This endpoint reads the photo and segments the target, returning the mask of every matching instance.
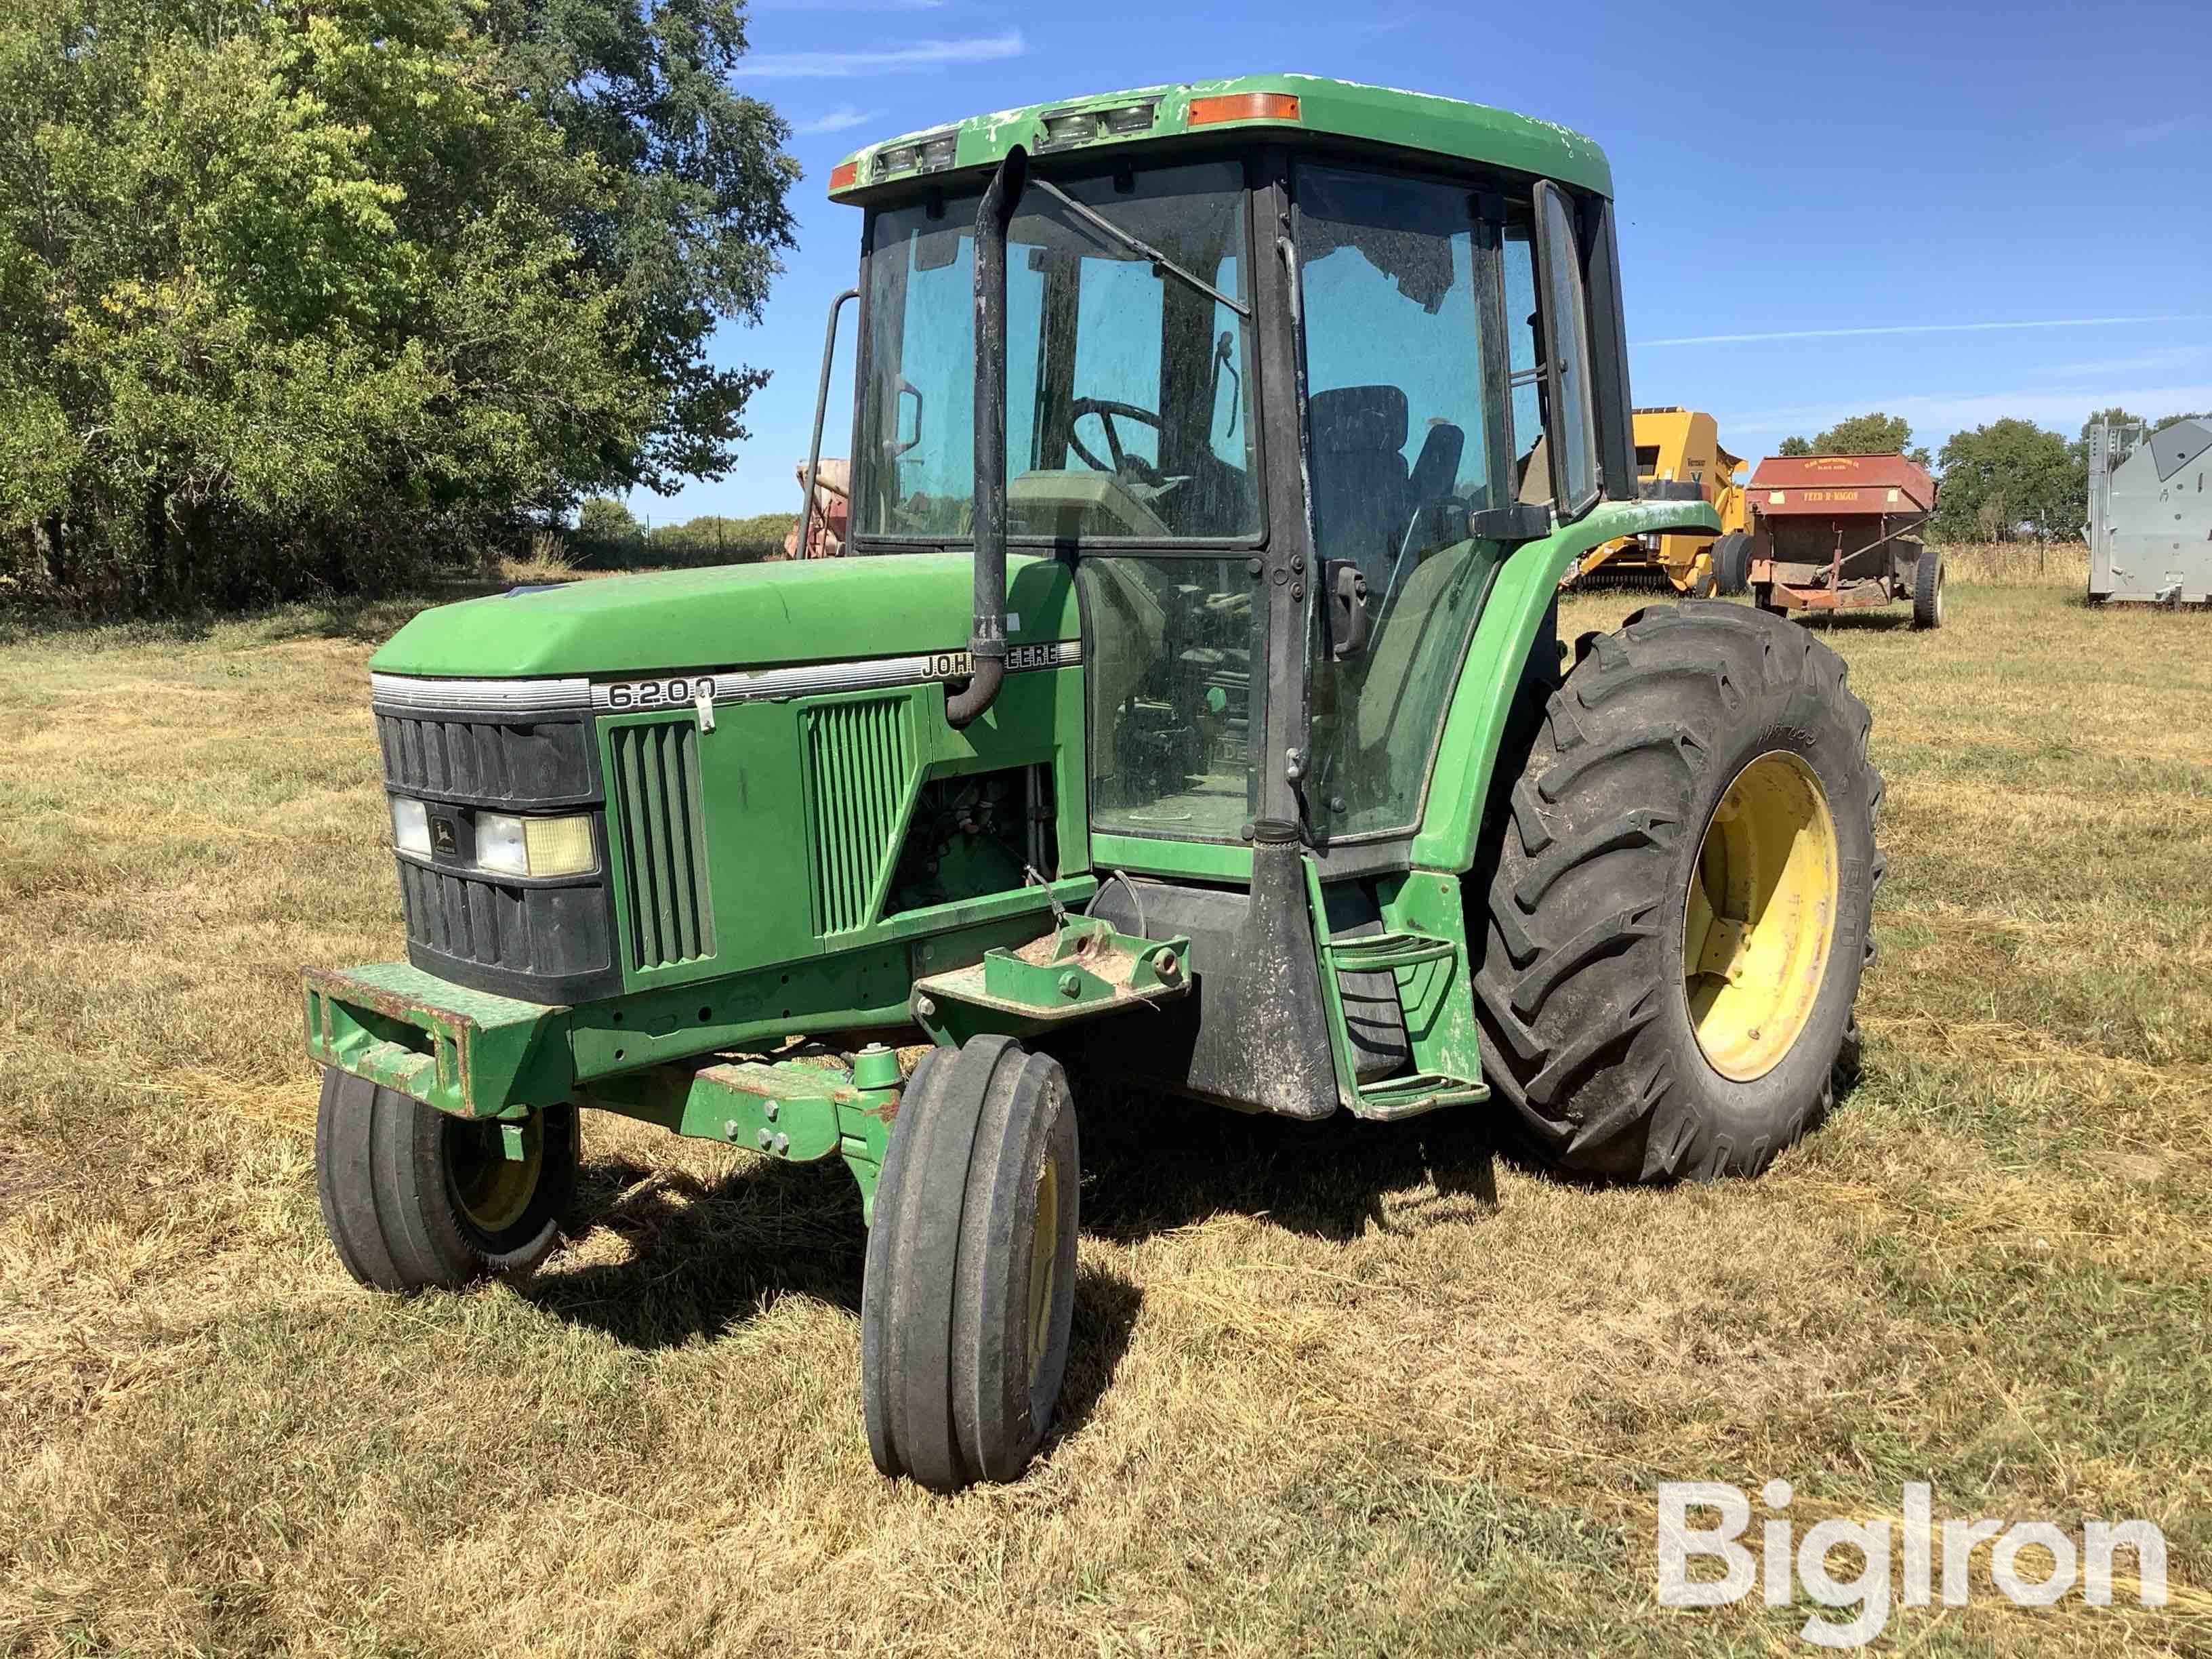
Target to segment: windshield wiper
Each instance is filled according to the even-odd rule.
[[[1032,173],[1028,179],[1029,187],[1041,190],[1054,198],[1086,225],[1149,262],[1156,274],[1170,274],[1192,288],[1209,296],[1249,322],[1252,315],[1250,308],[1179,264],[1045,179]]]

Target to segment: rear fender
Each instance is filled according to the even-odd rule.
[[[1412,847],[1416,867],[1462,873],[1472,866],[1493,769],[1518,685],[1566,572],[1599,544],[1648,532],[1686,532],[1713,537],[1720,529],[1714,507],[1702,501],[1641,501],[1602,504],[1547,538],[1516,547],[1502,563],[1479,620],[1447,712],[1423,815]],[[1536,672],[1549,674],[1553,665],[1546,662]]]

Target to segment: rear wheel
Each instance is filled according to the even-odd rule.
[[[578,1114],[571,1104],[538,1109],[519,1126],[521,1157],[510,1158],[501,1123],[455,1118],[398,1092],[332,1067],[325,1070],[317,1125],[316,1150],[319,1195],[327,1231],[343,1265],[358,1282],[392,1292],[460,1287],[489,1275],[528,1269],[550,1252],[574,1188],[578,1160]]]
[[[1493,1082],[1537,1155],[1568,1170],[1632,1182],[1756,1173],[1818,1120],[1832,1100],[1835,1069],[1856,1059],[1852,1006],[1869,949],[1870,896],[1881,867],[1872,838],[1881,787],[1867,758],[1868,711],[1846,688],[1844,663],[1803,629],[1735,605],[1693,604],[1641,612],[1590,653],[1548,700],[1517,775],[1502,775],[1486,831],[1486,854],[1495,860],[1475,989]]]
[[[1935,549],[1923,549],[1916,562],[1912,597],[1914,626],[1923,629],[1937,629],[1942,624],[1944,611],[1942,556]]]
[[[878,1182],[862,1297],[862,1391],[872,1455],[879,1471],[943,1492],[1019,1477],[1043,1440],[1065,1373],[1073,1305],[1079,1168],[1075,1115],[1066,1075],[1057,1060],[1027,1053],[1008,1037],[989,1036],[926,1055],[905,1085]]]

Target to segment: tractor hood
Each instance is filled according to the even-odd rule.
[[[838,661],[966,648],[973,621],[970,557],[960,552],[782,562],[579,580],[556,589],[474,599],[426,611],[403,627],[371,659],[374,671],[406,675],[465,678],[594,675]],[[1052,560],[1018,557],[1009,561],[1006,637],[1013,644],[1075,640],[1080,633],[1069,574]]]

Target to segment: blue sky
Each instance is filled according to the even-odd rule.
[[[728,477],[632,504],[654,520],[794,507],[811,420],[826,306],[854,276],[860,216],[823,198],[829,167],[848,151],[885,136],[994,108],[1162,82],[1279,70],[1323,74],[1469,99],[1557,120],[1598,138],[1615,168],[1636,401],[1711,409],[1728,447],[1755,459],[1787,436],[1873,408],[1907,416],[1923,442],[2009,414],[2073,433],[2089,409],[2118,402],[2146,415],[2212,408],[2212,27],[2202,0],[1791,3],[1733,10],[1646,1],[1549,5],[1304,0],[1123,0],[1110,8],[1020,7],[998,0],[752,0],[744,88],[772,102],[797,129],[799,238],[759,327],[725,325],[714,356],[774,371],[747,410],[752,438]],[[851,393],[842,375],[832,399],[827,453],[848,447]]]

